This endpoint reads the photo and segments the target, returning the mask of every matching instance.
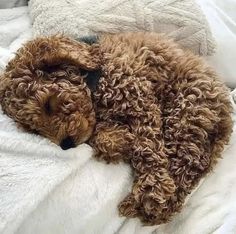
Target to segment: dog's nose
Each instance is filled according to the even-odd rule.
[[[65,150],[75,147],[75,144],[72,138],[72,137],[69,136],[65,138],[61,141],[60,146],[63,150]]]

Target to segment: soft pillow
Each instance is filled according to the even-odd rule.
[[[207,58],[211,66],[218,72],[222,79],[228,86],[232,88],[236,88],[236,75],[235,71],[236,59],[236,16],[235,11],[236,13],[236,0],[213,0],[209,1],[203,0],[197,0],[205,14],[207,18],[211,28],[213,34],[216,40],[217,46],[217,50],[214,56]]]
[[[144,0],[140,1],[134,0],[119,0],[115,1],[107,0],[43,0],[31,0],[29,5],[30,13],[33,23],[34,35],[46,35],[58,33],[63,33],[76,38],[92,34],[97,34],[105,32],[114,33],[125,31],[152,31],[166,33],[173,38],[183,46],[193,51],[194,53],[202,55],[209,55],[213,53],[215,46],[208,24],[199,6],[192,0]]]

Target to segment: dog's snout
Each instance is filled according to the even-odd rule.
[[[65,150],[75,147],[75,144],[72,138],[72,137],[69,136],[65,138],[61,141],[60,146],[63,150]]]

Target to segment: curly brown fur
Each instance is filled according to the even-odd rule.
[[[90,136],[90,143],[95,149],[97,158],[116,163],[122,160],[131,164],[134,172],[134,184],[131,192],[119,206],[120,214],[129,217],[138,217],[145,223],[151,225],[164,223],[170,220],[172,216],[182,208],[186,197],[212,168],[221,154],[224,146],[228,142],[232,128],[231,109],[228,90],[218,79],[216,75],[200,58],[182,50],[174,43],[163,36],[153,33],[128,33],[102,36],[96,44],[90,45],[59,36],[37,39],[30,42],[17,52],[16,56],[9,64],[1,80],[0,97],[3,110],[21,126],[27,130],[35,130],[58,144],[69,136],[75,146],[86,141]],[[89,89],[86,84],[86,78],[81,74],[81,69],[89,71],[100,70],[102,75],[97,88],[92,97]]]

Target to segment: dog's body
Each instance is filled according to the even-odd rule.
[[[128,217],[139,216],[146,224],[160,224],[168,221],[172,215],[181,209],[187,196],[212,167],[220,156],[224,146],[228,142],[232,126],[230,114],[231,108],[227,89],[217,78],[213,71],[199,58],[180,49],[176,44],[157,34],[143,33],[126,33],[128,34],[108,35],[100,37],[97,42],[91,45],[81,42],[76,42],[63,37],[40,38],[28,43],[24,48],[20,49],[14,60],[10,62],[4,75],[1,80],[0,97],[4,111],[27,130],[35,130],[66,149],[86,141],[90,138],[89,142],[95,149],[97,158],[103,159],[109,162],[118,162],[122,160],[130,163],[134,170],[135,179],[132,191],[119,206],[120,213]],[[85,83],[84,70],[91,75],[99,74],[98,84],[92,82],[93,95]]]

